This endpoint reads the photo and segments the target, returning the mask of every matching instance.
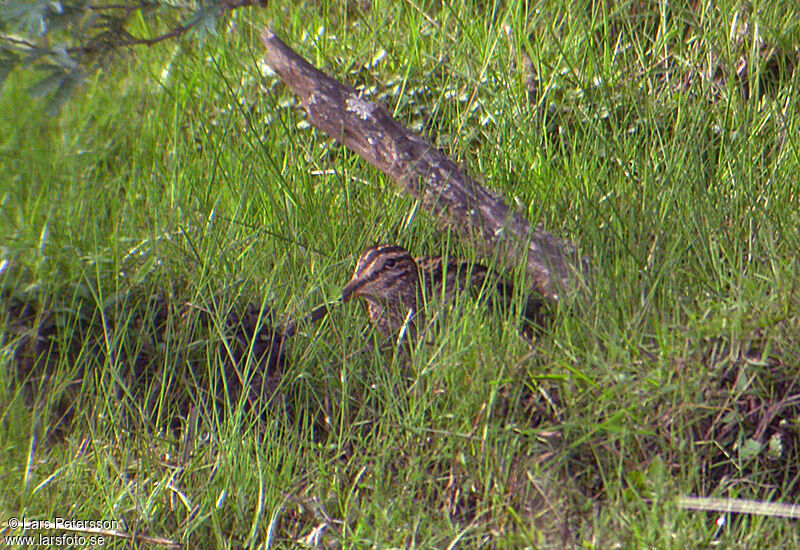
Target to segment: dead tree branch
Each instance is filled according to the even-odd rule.
[[[497,195],[481,186],[460,171],[456,165],[432,145],[394,120],[383,106],[364,100],[354,89],[343,85],[316,69],[275,36],[271,30],[265,29],[260,37],[266,49],[265,60],[299,99],[312,125],[342,143],[394,180],[402,190],[421,201],[422,205],[436,217],[471,242],[485,258],[496,254],[500,262],[509,269],[525,261],[527,274],[535,289],[549,299],[558,300],[565,291],[575,290],[584,279],[586,268],[573,245],[531,225],[525,218],[505,204]]]

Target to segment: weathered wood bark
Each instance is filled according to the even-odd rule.
[[[265,61],[297,96],[307,113],[311,124],[354,151],[371,164],[392,178],[402,190],[421,200],[421,204],[437,218],[456,229],[461,236],[468,239],[483,257],[495,255],[508,269],[525,262],[529,279],[537,290],[551,300],[558,300],[563,292],[576,289],[582,280],[585,269],[573,246],[543,230],[532,227],[524,217],[510,209],[497,195],[482,187],[460,171],[456,165],[432,145],[394,120],[385,108],[360,97],[354,89],[343,85],[316,69],[275,36],[271,30],[265,29],[260,37],[266,49]]]

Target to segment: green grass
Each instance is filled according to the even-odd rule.
[[[136,53],[83,87],[55,119],[25,93],[36,75],[15,73],[0,94],[0,282],[4,304],[0,324],[0,518],[124,519],[128,531],[181,542],[188,547],[295,547],[299,541],[346,547],[798,548],[797,521],[679,510],[676,498],[689,495],[796,503],[800,494],[800,390],[798,139],[796,10],[764,4],[748,12],[732,1],[689,8],[666,3],[460,3],[378,2],[360,15],[341,2],[280,3],[234,14],[234,24],[201,45],[167,43]],[[259,30],[267,21],[290,46],[340,81],[358,86],[504,196],[534,222],[577,243],[592,262],[592,291],[553,309],[553,321],[532,345],[518,334],[515,313],[497,314],[465,298],[443,322],[438,339],[411,354],[359,350],[375,337],[356,303],[335,309],[320,325],[304,328],[289,341],[277,392],[255,412],[230,383],[231,320],[248,304],[272,313],[262,322],[275,324],[337,297],[362,248],[380,241],[395,241],[416,253],[475,255],[367,164],[311,128],[285,87],[260,70]],[[261,372],[256,356],[245,353],[237,372],[246,379]],[[538,91],[529,102],[524,82],[535,75]]]

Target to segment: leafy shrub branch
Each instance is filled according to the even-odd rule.
[[[264,5],[266,0],[110,0],[84,0],[66,1],[44,0],[9,0],[0,7],[0,88],[12,71],[18,68],[37,69],[45,74],[28,89],[32,96],[47,99],[47,113],[56,114],[86,77],[107,66],[120,51],[138,46],[149,46],[190,34],[201,39],[208,33],[215,33],[219,20],[234,9],[251,5]],[[151,27],[159,30],[148,36],[146,29]]]

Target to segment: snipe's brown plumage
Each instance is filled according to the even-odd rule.
[[[439,256],[422,256],[415,259],[401,246],[390,244],[372,246],[362,254],[358,261],[352,278],[342,290],[342,298],[345,302],[356,297],[362,297],[366,302],[370,320],[381,333],[394,337],[401,336],[401,331],[405,329],[412,341],[425,326],[425,314],[424,307],[427,300],[439,298],[444,302],[448,301],[460,290],[468,286],[481,287],[488,271],[484,266],[462,262],[446,262]]]

